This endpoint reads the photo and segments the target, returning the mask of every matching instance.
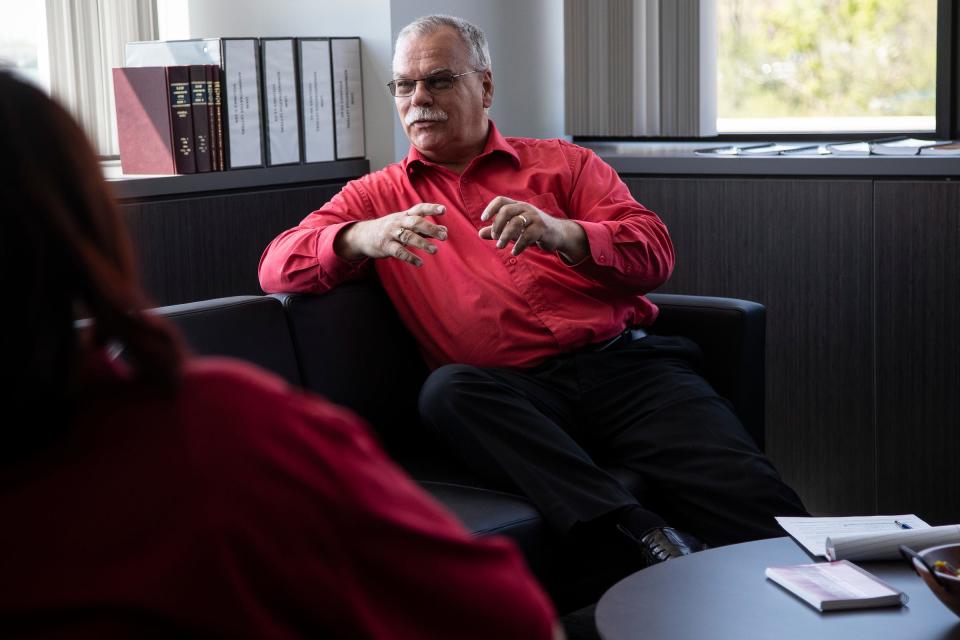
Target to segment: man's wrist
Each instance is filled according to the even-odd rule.
[[[337,256],[345,260],[352,261],[357,261],[362,259],[366,256],[356,249],[356,238],[359,222],[352,222],[343,226],[338,232],[334,240],[333,246],[334,252]]]
[[[569,264],[575,264],[580,262],[589,254],[589,243],[587,235],[583,227],[571,220],[567,220],[562,222],[561,231],[561,241],[557,247],[557,251],[563,260]]]

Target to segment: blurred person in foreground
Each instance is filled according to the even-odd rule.
[[[357,417],[252,366],[228,359],[188,358],[169,324],[143,311],[147,303],[137,281],[131,247],[93,151],[80,128],[61,107],[33,87],[0,70],[0,241],[0,265],[8,306],[3,315],[4,397],[6,411],[0,451],[0,628],[4,637],[181,637],[546,638],[558,633],[552,609],[511,544],[501,538],[474,539],[386,458]],[[79,317],[93,320],[85,330],[74,328]]]

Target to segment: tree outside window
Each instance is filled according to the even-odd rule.
[[[718,40],[718,133],[885,131],[935,131],[937,0],[768,0],[761,2],[746,0],[717,0]]]

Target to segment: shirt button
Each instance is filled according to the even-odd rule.
[[[508,260],[509,264],[513,265],[517,263],[517,259],[512,257]]]
[[[598,262],[603,263],[605,262],[605,255],[601,253],[598,259]]]

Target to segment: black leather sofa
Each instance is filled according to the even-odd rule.
[[[502,534],[514,539],[562,612],[591,603],[617,579],[635,570],[629,553],[587,540],[564,539],[550,531],[532,505],[509,487],[492,486],[467,471],[419,421],[417,415],[418,392],[427,370],[412,340],[379,286],[371,282],[347,283],[324,295],[244,296],[216,299],[156,309],[179,326],[194,354],[227,355],[251,361],[357,412],[372,425],[387,450],[424,488],[459,517],[466,527],[477,535]],[[725,298],[653,294],[649,297],[662,309],[652,332],[690,337],[703,348],[705,376],[731,403],[759,445],[763,445],[765,309],[757,303]],[[623,469],[610,470],[642,500],[644,489],[642,478]]]

